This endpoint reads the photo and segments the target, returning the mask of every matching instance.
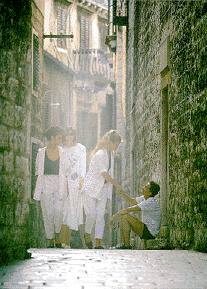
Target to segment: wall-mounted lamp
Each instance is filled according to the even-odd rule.
[[[105,44],[108,46],[110,51],[112,52],[116,52],[117,42],[117,36],[115,35],[107,35],[105,40]]]

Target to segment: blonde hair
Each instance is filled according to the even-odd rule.
[[[103,149],[107,149],[110,142],[115,143],[115,142],[119,142],[120,144],[121,140],[121,136],[118,133],[118,132],[114,130],[110,130],[110,131],[106,133],[98,143],[95,148],[92,152],[90,156],[90,161],[91,159],[98,150]]]

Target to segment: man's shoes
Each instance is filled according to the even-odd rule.
[[[105,248],[101,246],[97,246],[93,249],[103,249]]]
[[[62,248],[62,246],[60,242],[59,244],[55,244],[55,247],[58,248]]]
[[[86,241],[86,237],[84,233],[84,235],[85,243],[88,249],[93,249],[93,242],[92,241],[88,242]]]
[[[115,249],[119,249],[128,250],[132,250],[133,249],[132,246],[125,246],[124,242],[123,244],[116,246]]]
[[[71,247],[70,246],[63,243],[62,244],[62,248],[65,249],[71,249]]]
[[[86,245],[88,249],[93,249],[93,242],[91,241],[89,242],[85,242]]]

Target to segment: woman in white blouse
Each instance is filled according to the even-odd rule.
[[[49,247],[52,248],[54,247],[54,238],[55,240],[55,245],[57,248],[61,248],[60,234],[62,223],[62,209],[64,201],[67,195],[66,184],[65,180],[66,180],[63,167],[63,152],[60,146],[59,146],[62,141],[62,136],[64,133],[64,129],[55,126],[48,129],[46,133],[46,137],[48,141],[48,145],[45,147],[38,150],[36,161],[36,173],[37,179],[33,198],[38,201],[40,201],[44,220],[44,224],[46,233],[46,237],[49,241]]]
[[[65,141],[65,146],[63,149],[63,155],[65,171],[66,179],[67,179],[68,195],[65,201],[63,209],[63,215],[62,238],[62,243],[63,247],[68,248],[70,247],[70,238],[72,230],[78,231],[79,228],[82,241],[84,244],[82,237],[81,225],[83,224],[83,213],[82,196],[80,192],[84,179],[86,172],[86,148],[81,144],[76,142],[76,131],[70,127],[66,128]]]
[[[117,187],[117,192],[122,191],[122,187],[113,179],[113,153],[118,147],[121,142],[121,137],[115,130],[111,130],[104,135],[102,139],[97,145],[93,151],[91,155],[91,161],[89,166],[89,170],[86,175],[82,189],[82,191],[84,194],[83,198],[83,202],[84,210],[86,215],[85,228],[85,236],[86,245],[89,249],[93,249],[93,244],[90,235],[95,222],[95,234],[96,244],[95,248],[100,249],[104,249],[101,245],[101,240],[103,236],[104,228],[104,218],[106,203],[108,198],[111,199],[112,197],[112,189],[113,185]]]

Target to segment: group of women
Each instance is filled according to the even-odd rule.
[[[91,232],[95,223],[95,239],[96,241],[95,248],[102,249],[101,240],[103,236],[104,228],[104,216],[107,199],[112,199],[112,188],[114,184],[119,194],[123,191],[121,187],[113,178],[113,169],[114,161],[113,154],[117,149],[121,142],[121,136],[114,130],[107,132],[100,141],[92,152],[88,171],[86,174],[86,148],[81,144],[76,142],[76,132],[71,126],[65,130],[56,126],[47,129],[46,136],[48,142],[47,146],[38,150],[36,162],[36,174],[37,178],[34,196],[35,200],[40,201],[43,215],[46,237],[49,241],[49,248],[55,247],[59,248],[63,247],[70,248],[70,241],[71,231],[80,229],[82,237],[83,213],[83,209],[85,213],[85,235],[84,233],[85,243],[82,238],[82,243],[92,250],[93,246]]]

